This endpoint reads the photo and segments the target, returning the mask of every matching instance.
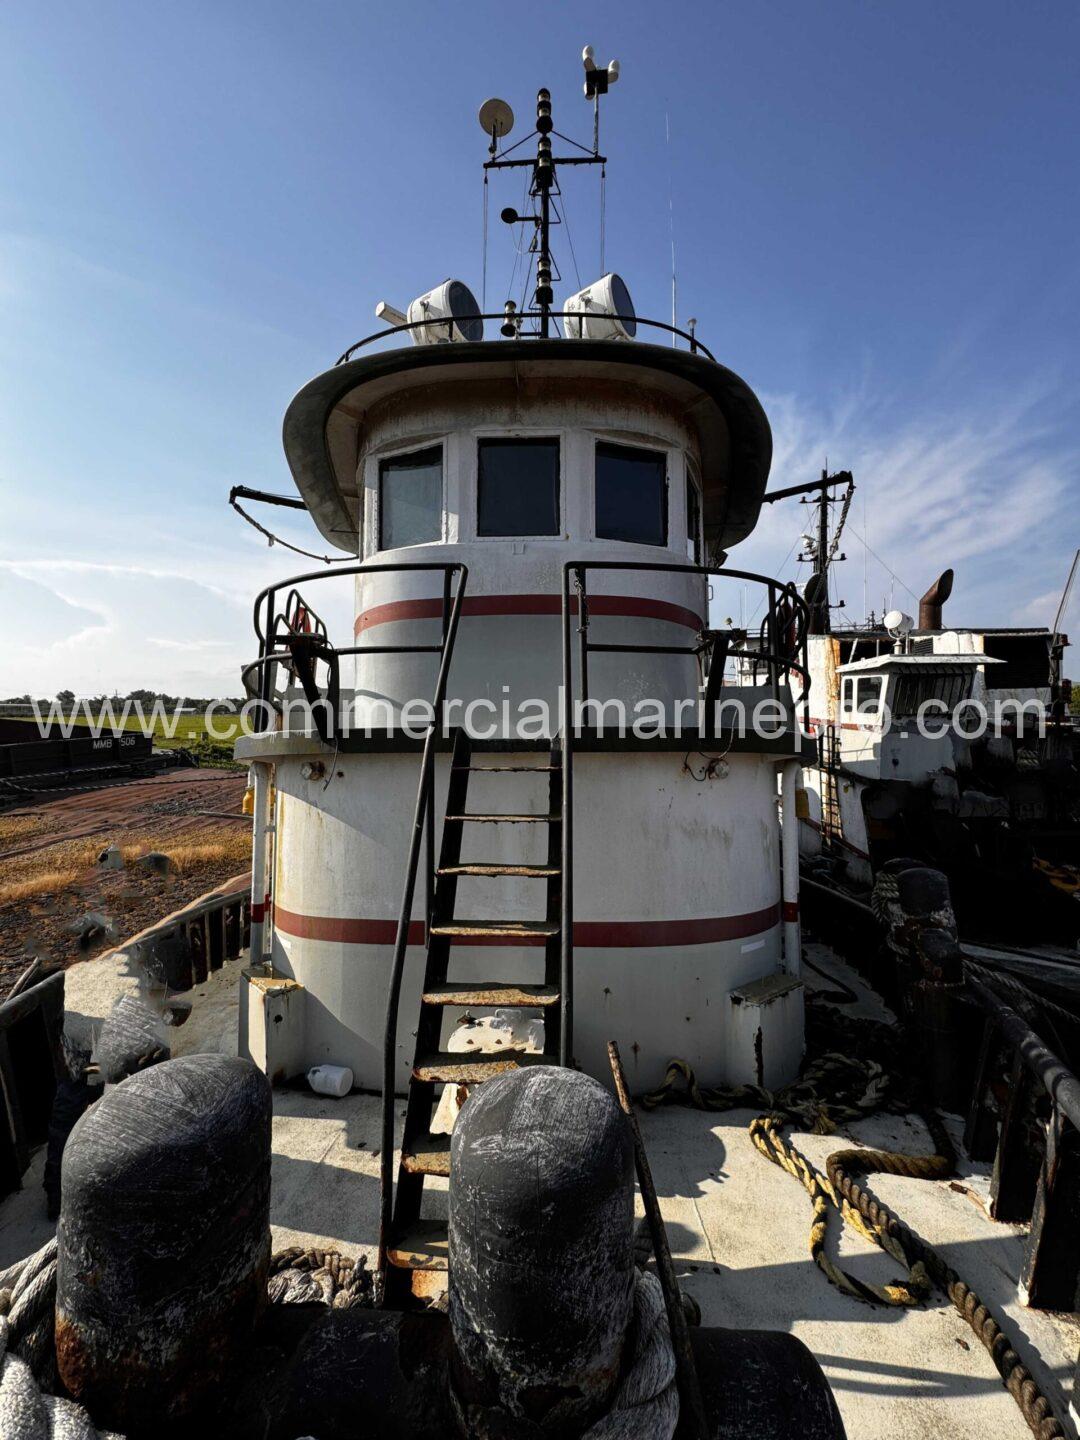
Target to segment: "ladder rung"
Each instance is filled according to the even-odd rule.
[[[551,938],[559,934],[560,924],[549,921],[505,921],[459,920],[430,926],[430,934],[441,937],[462,938],[504,938],[508,940],[525,937],[536,936]]]
[[[561,767],[551,765],[529,766],[503,765],[491,766],[451,766],[455,772],[488,773],[550,773],[556,771]]]
[[[556,824],[561,822],[561,816],[553,815],[529,814],[485,814],[472,813],[461,815],[448,815],[444,818],[449,822],[496,823],[533,823]]]
[[[451,1135],[426,1133],[416,1138],[415,1142],[402,1151],[401,1162],[403,1168],[407,1173],[448,1177],[450,1173],[450,1151]]]
[[[539,865],[525,865],[473,862],[442,867],[437,870],[437,875],[540,878],[555,878],[561,873],[559,868]]]
[[[529,1008],[550,1006],[558,1003],[559,991],[556,987],[540,984],[510,984],[498,981],[458,983],[448,982],[427,987],[422,994],[423,1003],[436,1006]]]
[[[387,1257],[390,1264],[402,1269],[422,1269],[446,1271],[448,1267],[448,1236],[446,1223],[438,1220],[417,1219],[393,1236],[387,1249]]]
[[[447,1083],[478,1084],[497,1075],[529,1064],[550,1063],[552,1058],[541,1053],[507,1049],[502,1051],[450,1052],[440,1051],[417,1057],[412,1071],[417,1080]]]

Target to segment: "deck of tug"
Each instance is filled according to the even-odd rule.
[[[944,1296],[918,1311],[888,1310],[851,1301],[829,1286],[808,1255],[809,1203],[801,1186],[763,1161],[746,1136],[753,1110],[711,1114],[669,1107],[640,1117],[681,1284],[699,1301],[705,1324],[788,1331],[807,1343],[827,1373],[850,1436],[889,1440],[946,1435],[961,1440],[1018,1440],[1030,1433],[984,1351]],[[379,1099],[357,1093],[338,1101],[290,1088],[274,1091],[272,1215],[275,1248],[297,1243],[374,1256],[378,1216]],[[1015,1293],[1025,1227],[991,1223],[978,1201],[988,1190],[987,1167],[968,1167],[949,1184],[874,1175],[872,1188],[942,1253],[1008,1321],[1011,1340],[1065,1421],[1080,1336],[1076,1318],[1023,1309]],[[176,1054],[205,1050],[235,1053],[238,963],[232,963],[190,994],[196,1007],[185,1027],[169,1032]],[[113,958],[76,965],[67,974],[69,1023],[77,1028],[100,1022],[118,995],[135,991],[138,980]],[[52,1233],[44,1212],[39,1154],[21,1191],[0,1204],[0,1267],[31,1251]],[[914,1153],[930,1147],[925,1129],[915,1117],[881,1116],[857,1123],[847,1132],[860,1142]],[[839,1250],[852,1273],[881,1282],[894,1277],[895,1263],[846,1229]],[[847,1012],[887,1019],[881,1003],[843,962],[819,945],[808,953],[860,996]],[[796,1144],[819,1167],[846,1139],[795,1133]],[[811,973],[810,986],[830,983]]]

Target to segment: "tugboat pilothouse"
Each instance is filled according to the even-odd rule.
[[[793,587],[728,567],[727,553],[754,529],[771,463],[770,427],[756,394],[690,333],[636,316],[626,283],[613,272],[557,305],[551,247],[563,164],[604,165],[595,126],[593,150],[554,156],[550,94],[538,92],[533,145],[505,146],[513,117],[503,101],[487,101],[479,117],[491,144],[485,177],[527,169],[531,212],[502,211],[536,261],[532,300],[485,315],[463,282],[448,279],[402,310],[378,305],[390,327],[359,343],[300,391],[285,414],[284,447],[303,504],[327,541],[357,558],[331,572],[355,576],[354,635],[335,645],[318,615],[317,572],[277,583],[255,603],[260,650],[244,678],[267,712],[266,732],[239,745],[253,769],[255,824],[252,964],[241,1012],[241,1049],[278,1080],[326,1062],[350,1068],[358,1085],[409,1096],[395,1230],[417,1212],[424,1175],[447,1175],[452,1097],[507,1068],[543,1061],[607,1075],[606,1041],[619,1038],[635,1090],[659,1084],[671,1055],[684,1056],[704,1084],[783,1084],[795,1077],[803,1051],[795,825],[780,826],[781,790],[791,817],[800,764],[813,756],[798,725],[791,681],[805,704],[807,605]],[[766,638],[749,654],[738,631],[711,628],[710,596],[723,608],[723,586],[759,592]],[[618,70],[586,65],[586,85],[595,108]]]

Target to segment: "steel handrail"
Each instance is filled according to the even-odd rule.
[[[571,630],[571,577],[578,578],[582,697],[586,699],[588,641],[588,599],[585,578],[589,570],[671,573],[748,580],[767,585],[769,593],[768,621],[773,624],[779,596],[790,602],[793,607],[785,623],[801,618],[791,656],[759,652],[748,652],[769,664],[774,690],[781,668],[801,675],[803,682],[802,703],[805,719],[808,715],[809,673],[807,647],[809,608],[792,583],[782,583],[753,572],[671,562],[569,561],[564,563],[561,601],[562,615],[562,815],[561,836],[562,904],[560,922],[560,992],[561,996],[560,1065],[573,1063],[573,920],[573,749],[575,705]],[[629,651],[661,650],[670,653],[696,653],[689,647],[626,646]],[[801,653],[801,663],[795,660],[794,653]]]
[[[786,651],[729,649],[728,657],[748,659],[768,667],[771,683],[775,686],[781,671],[793,671],[801,676],[804,685],[800,699],[804,714],[804,720],[808,720],[809,675],[807,647],[809,607],[792,582],[781,582],[758,573],[723,567],[664,562],[598,561],[571,561],[564,564],[564,596],[568,594],[571,575],[577,575],[581,593],[581,612],[579,618],[582,658],[593,648],[607,649],[590,644],[585,636],[588,623],[587,573],[592,570],[609,571],[636,571],[696,575],[748,581],[765,585],[769,593],[769,605],[763,627],[779,628],[778,603],[781,597],[793,607],[784,620],[785,625],[797,624],[794,643]],[[620,648],[641,653],[649,652],[692,653],[699,647],[654,647],[632,644]],[[587,666],[582,667],[582,701],[587,700]]]
[[[1046,1046],[1030,1025],[989,986],[975,975],[970,965],[966,967],[966,984],[994,1021],[1033,1077],[1040,1082],[1053,1103],[1076,1129],[1080,1132],[1080,1081],[1058,1056]]]
[[[334,362],[335,367],[348,362],[356,351],[388,337],[430,327],[447,327],[447,342],[453,343],[453,330],[459,319],[464,322],[494,320],[506,322],[508,318],[505,311],[480,313],[468,316],[421,320],[389,327],[366,336],[352,345]],[[548,312],[548,318],[556,320],[618,320],[652,328],[685,340],[692,353],[701,353],[713,363],[717,363],[713,354],[694,334],[667,323],[634,315],[622,315],[615,312],[590,311],[585,315],[575,312]],[[540,310],[514,312],[513,321],[540,320],[542,316]],[[538,339],[542,338],[571,339],[565,336],[544,337],[530,333],[523,335],[516,332],[512,339]]]
[[[443,575],[443,633],[445,637],[450,601],[450,583],[453,575],[466,569],[460,562],[407,561],[374,564],[363,562],[330,571],[323,569],[285,578],[266,587],[257,594],[253,603],[253,625],[260,647],[259,658],[242,667],[242,680],[255,671],[260,672],[259,700],[269,705],[273,703],[272,665],[290,657],[277,651],[279,613],[276,613],[277,595],[283,591],[289,590],[287,603],[295,596],[308,609],[297,587],[309,583],[358,575],[407,572],[437,572]],[[382,653],[439,653],[441,647],[388,646],[369,647],[332,647],[337,655],[355,655]],[[263,619],[265,609],[265,631]]]
[[[387,998],[384,1032],[380,1173],[380,1212],[378,1270],[381,1282],[385,1275],[386,1258],[392,1222],[396,1045],[400,997],[421,849],[427,831],[428,845],[426,856],[429,887],[432,876],[434,765],[436,736],[441,723],[448,679],[469,569],[463,564],[452,567],[459,572],[456,590],[444,619],[442,654],[434,692],[432,720],[425,737],[403,892],[399,911]],[[425,933],[430,919],[430,890],[425,922]]]

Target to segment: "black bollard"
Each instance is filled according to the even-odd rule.
[[[460,1113],[453,1132],[449,1212],[449,1311],[454,1341],[453,1388],[466,1433],[478,1436],[499,1433],[579,1434],[591,1417],[606,1408],[618,1379],[623,1343],[633,1312],[633,1146],[628,1126],[612,1095],[595,1080],[568,1069],[541,1066],[509,1072],[473,1092]]]
[[[905,1009],[919,1057],[919,1068],[929,1103],[955,1110],[964,1091],[962,1068],[963,1056],[957,1033],[957,999],[963,988],[963,960],[958,938],[948,879],[942,872],[925,867],[913,867],[897,875],[899,907],[904,917],[893,947],[906,956],[907,1002]]]
[[[59,1374],[69,1392],[88,1407],[96,1423],[133,1436],[158,1436],[193,1413],[210,1389],[227,1379],[265,1304],[270,1245],[269,1214],[271,1095],[265,1076],[249,1060],[195,1054],[153,1066],[109,1090],[75,1125],[64,1152],[58,1246],[56,1341]]]

